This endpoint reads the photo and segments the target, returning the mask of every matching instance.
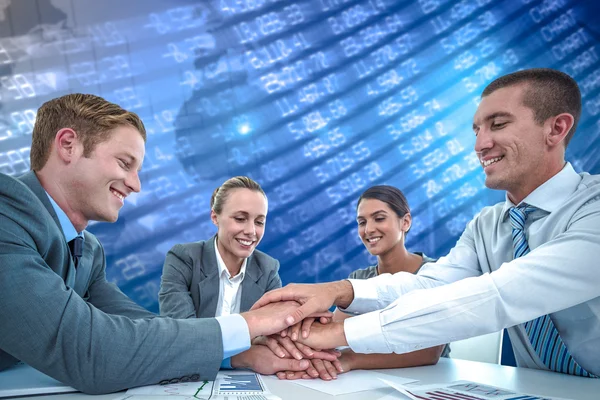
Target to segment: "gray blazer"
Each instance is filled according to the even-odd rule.
[[[159,306],[161,315],[176,318],[215,317],[220,287],[218,268],[213,237],[209,240],[175,245],[167,254],[164,264],[159,295]],[[283,286],[278,273],[279,261],[256,249],[248,259],[244,278],[241,284],[241,297],[240,312],[248,311],[251,307],[265,292]]]
[[[79,266],[75,269],[57,216],[44,190],[32,171],[17,179],[0,173],[0,372],[21,360],[51,377],[87,393],[106,393],[140,385],[155,384],[166,379],[214,379],[222,361],[223,354],[220,324],[214,319],[175,320],[168,318],[158,318],[133,302],[114,285],[106,280],[104,250],[95,236],[86,231],[83,253]]]

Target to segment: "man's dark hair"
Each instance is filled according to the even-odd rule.
[[[533,110],[535,121],[540,125],[549,118],[562,113],[570,113],[574,119],[574,124],[564,139],[565,149],[571,139],[577,127],[581,112],[581,93],[575,80],[567,74],[557,70],[542,68],[537,68],[518,71],[501,77],[488,84],[482,94],[482,98],[499,89],[522,84],[526,85],[523,97],[523,105]]]

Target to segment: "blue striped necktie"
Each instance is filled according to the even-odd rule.
[[[525,330],[534,349],[542,361],[550,370],[563,373],[587,377],[596,377],[582,368],[573,358],[566,346],[560,337],[556,328],[549,315],[545,315],[525,323]],[[512,236],[515,259],[528,254],[530,250],[524,230],[525,221],[529,213],[533,212],[536,208],[525,203],[518,207],[512,207],[509,211],[512,228]]]

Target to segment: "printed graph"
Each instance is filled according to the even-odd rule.
[[[415,398],[421,400],[487,400],[483,397],[468,395],[444,389],[438,389],[436,390],[427,391],[419,392],[408,392]]]
[[[443,387],[426,390],[416,391],[405,391],[413,400],[488,400],[492,399],[505,400],[554,400],[546,397],[541,397],[533,395],[526,395],[477,384],[462,384],[441,388]]]
[[[263,388],[256,374],[237,374],[233,375],[226,375],[220,380],[218,388],[219,392],[223,393],[240,392],[262,392]]]
[[[472,394],[476,394],[483,395],[490,398],[509,395],[517,393],[489,386],[472,383],[464,383],[466,384],[461,384],[449,386],[450,389],[453,389],[471,393]]]

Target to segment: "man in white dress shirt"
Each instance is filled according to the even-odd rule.
[[[508,328],[518,366],[592,377],[600,373],[600,175],[577,174],[565,159],[565,149],[575,130],[581,111],[581,95],[576,82],[563,72],[547,69],[529,69],[500,77],[485,89],[473,121],[476,138],[475,150],[485,171],[487,188],[506,190],[506,201],[483,209],[469,224],[456,245],[447,256],[423,266],[417,275],[402,273],[380,276],[367,280],[350,280],[314,285],[292,285],[267,293],[254,307],[281,300],[294,299],[304,304],[285,320],[288,325],[296,324],[309,314],[336,305],[351,313],[362,314],[338,324],[303,326],[301,336],[297,330],[289,330],[292,337],[318,349],[346,345],[361,353],[403,353],[493,332]]]

